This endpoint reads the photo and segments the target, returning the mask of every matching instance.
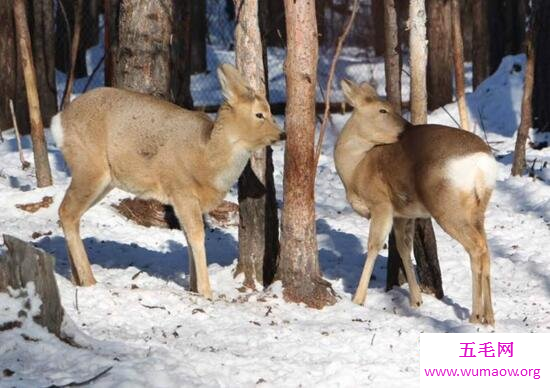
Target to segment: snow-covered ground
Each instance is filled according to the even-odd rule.
[[[37,190],[33,170],[21,171],[13,133],[5,133],[6,141],[0,145],[0,233],[8,233],[32,242],[57,257],[56,274],[66,315],[65,329],[82,347],[74,347],[60,341],[28,319],[21,328],[0,332],[0,386],[49,386],[84,381],[108,368],[112,368],[92,385],[110,387],[155,386],[260,387],[351,387],[367,385],[379,387],[413,387],[419,385],[419,336],[421,332],[550,332],[550,175],[545,164],[550,161],[550,149],[534,150],[528,146],[528,162],[537,177],[510,178],[510,169],[521,100],[524,57],[507,57],[498,72],[467,97],[475,132],[487,139],[499,161],[498,183],[488,210],[486,226],[492,257],[492,281],[496,323],[494,328],[468,324],[471,303],[470,261],[460,245],[436,227],[445,295],[443,301],[426,294],[420,309],[409,308],[407,288],[384,291],[387,250],[379,253],[366,307],[350,302],[362,269],[370,223],[354,213],[346,202],[343,187],[334,169],[332,150],[337,133],[349,116],[336,115],[321,156],[316,190],[318,238],[322,271],[339,296],[337,304],[319,311],[283,301],[280,282],[266,290],[239,292],[242,278],[233,279],[237,253],[237,228],[207,228],[207,254],[215,299],[211,302],[187,291],[187,245],[180,231],[141,227],[119,216],[111,206],[127,194],[116,190],[83,217],[81,230],[98,284],[88,288],[75,288],[68,279],[69,270],[63,235],[58,223],[57,210],[70,179],[60,151],[50,142],[49,151],[55,186]],[[18,302],[0,294],[0,325],[19,310]],[[40,201],[46,195],[54,198],[52,206],[29,215],[14,205]],[[282,192],[283,146],[274,147],[275,179],[279,199]],[[454,124],[445,111],[441,108],[430,115],[430,122]],[[32,162],[29,139],[24,138],[24,155]],[[445,108],[455,119],[458,115],[455,103]],[[383,86],[383,72],[374,72],[372,77]],[[33,239],[33,232],[52,234]],[[1,373],[3,369],[15,372],[9,377]],[[228,199],[236,200],[234,189]]]

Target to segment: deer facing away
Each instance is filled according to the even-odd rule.
[[[255,94],[233,66],[225,64],[217,70],[225,100],[214,122],[204,113],[189,111],[157,98],[139,93],[111,88],[99,88],[82,95],[52,119],[52,133],[63,154],[72,174],[72,180],[59,209],[59,214],[66,239],[74,283],[84,286],[93,285],[95,281],[79,231],[80,220],[83,214],[115,187],[125,190],[145,199],[151,198],[172,205],[183,229],[188,243],[191,289],[208,298],[212,297],[208,275],[205,248],[205,236],[202,215],[218,205],[242,172],[252,153],[256,150],[284,139],[285,135],[273,119],[267,99]]]
[[[365,83],[360,85],[344,80],[341,85],[346,99],[355,109],[342,131],[335,147],[335,163],[337,171],[345,187],[347,199],[357,213],[371,219],[366,261],[354,299],[354,303],[363,304],[366,298],[368,285],[376,258],[390,232],[393,224],[398,252],[402,258],[409,287],[411,306],[420,306],[422,300],[411,258],[411,253],[414,231],[414,219],[433,217],[443,230],[460,243],[468,253],[471,261],[473,306],[470,321],[474,323],[494,324],[490,280],[490,259],[484,227],[484,215],[496,180],[497,164],[488,146],[478,137],[466,131],[439,125],[412,125],[395,112],[389,103],[380,99],[373,88]]]

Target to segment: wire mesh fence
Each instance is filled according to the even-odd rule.
[[[193,3],[200,4],[200,13],[191,15],[196,19],[191,27],[191,92],[195,108],[214,107],[221,103],[222,98],[215,70],[220,63],[235,63],[234,38],[235,22],[233,0],[206,0]],[[357,81],[370,81],[384,78],[379,74],[384,71],[383,61],[379,51],[384,49],[376,47],[380,38],[377,34],[376,2],[371,0],[361,0],[357,17],[343,49],[335,73],[331,102],[336,103],[344,101],[339,85],[341,79],[348,78]],[[80,49],[77,58],[75,70],[76,79],[74,90],[75,95],[105,84],[105,53],[104,46],[105,20],[103,14],[103,1],[99,0],[84,1]],[[268,82],[270,103],[281,104],[286,101],[284,69],[285,51],[284,8],[282,1],[260,0],[260,21],[263,42],[267,52]],[[317,0],[319,45],[318,86],[317,101],[322,102],[336,41],[350,13],[352,0]],[[55,0],[56,78],[59,100],[62,96],[70,63],[69,57],[74,16],[74,1]],[[380,93],[384,94],[384,85],[377,85]]]

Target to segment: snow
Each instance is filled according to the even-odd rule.
[[[70,179],[61,154],[47,130],[48,148],[55,186],[36,189],[34,170],[21,171],[13,132],[5,133],[6,141],[0,145],[0,231],[31,241],[33,232],[52,233],[33,240],[34,244],[56,256],[56,275],[66,316],[64,329],[81,347],[63,343],[27,318],[21,328],[0,332],[0,368],[16,372],[10,377],[0,376],[0,386],[51,386],[84,381],[112,368],[92,385],[100,387],[130,387],[203,386],[208,387],[353,386],[414,387],[419,385],[419,334],[425,332],[550,332],[550,175],[545,165],[550,159],[550,149],[527,149],[529,166],[533,165],[534,177],[509,177],[522,94],[524,56],[506,57],[498,71],[467,98],[471,120],[477,134],[488,140],[498,160],[497,184],[487,214],[486,226],[492,258],[492,282],[496,324],[494,328],[468,324],[471,303],[470,261],[460,245],[435,226],[446,297],[442,300],[423,294],[424,305],[417,309],[409,307],[407,287],[384,292],[387,250],[379,254],[365,307],[350,302],[363,266],[369,222],[355,214],[346,201],[344,190],[335,170],[332,152],[336,135],[350,115],[333,115],[334,128],[328,132],[320,162],[316,191],[318,241],[322,271],[338,295],[338,303],[319,311],[283,301],[280,282],[265,290],[240,292],[242,277],[233,278],[238,248],[236,227],[221,228],[207,227],[207,253],[214,298],[211,302],[188,291],[186,240],[180,231],[141,227],[126,220],[111,207],[127,194],[116,190],[83,216],[81,231],[98,284],[85,289],[71,285],[63,235],[56,213]],[[19,308],[20,300],[0,295],[0,323],[8,321]],[[278,198],[282,197],[283,146],[274,148],[275,179]],[[53,196],[53,205],[30,215],[14,205],[40,201],[45,196]],[[431,113],[430,122],[454,125],[452,120],[442,108]],[[383,89],[383,72],[372,71],[380,93]],[[23,138],[25,159],[32,161],[29,138]],[[456,119],[458,110],[454,102],[445,108]],[[227,199],[236,201],[235,187]],[[217,57],[228,60],[221,51]]]

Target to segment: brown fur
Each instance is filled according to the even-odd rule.
[[[416,306],[421,304],[420,292],[413,269],[410,254],[413,229],[406,220],[433,217],[445,231],[464,246],[471,258],[473,278],[473,308],[471,321],[494,324],[489,282],[489,257],[484,228],[484,214],[493,188],[485,185],[484,176],[474,171],[475,188],[471,190],[455,186],[451,180],[446,169],[451,160],[479,153],[491,155],[489,147],[478,137],[466,131],[439,125],[425,125],[413,126],[394,112],[390,104],[377,98],[374,89],[368,85],[357,85],[345,80],[342,86],[347,99],[356,109],[342,131],[335,148],[335,161],[337,170],[344,184],[348,200],[353,208],[361,215],[372,218],[369,238],[367,259],[354,301],[360,304],[364,302],[375,259],[394,224],[398,250],[403,260],[411,291],[411,305]]]
[[[143,198],[151,198],[173,206],[188,240],[191,278],[191,288],[205,296],[211,297],[204,250],[204,235],[202,215],[218,205],[241,173],[251,153],[282,138],[282,132],[272,118],[267,101],[262,97],[256,96],[232,66],[222,65],[218,72],[226,101],[214,122],[206,114],[186,110],[168,102],[139,93],[111,88],[98,88],[74,100],[60,115],[63,137],[61,148],[72,174],[72,180],[59,211],[60,217],[66,237],[72,265],[74,281],[80,285],[89,285],[95,282],[79,232],[79,221],[84,212],[96,203],[115,186]]]

